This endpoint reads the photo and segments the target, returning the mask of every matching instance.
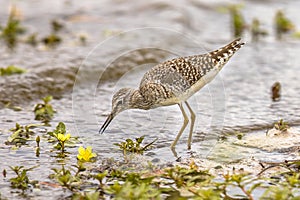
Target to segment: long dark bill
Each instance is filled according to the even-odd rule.
[[[112,120],[113,119],[113,115],[111,113],[107,118],[105,122],[102,126],[99,131],[100,134],[102,134],[108,126]]]

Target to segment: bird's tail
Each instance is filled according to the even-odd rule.
[[[242,47],[245,43],[241,41],[241,38],[238,38],[225,46],[220,48],[217,50],[213,51],[209,53],[214,60],[216,60],[216,62],[218,62],[222,61],[222,63],[226,63],[234,54],[236,52]]]

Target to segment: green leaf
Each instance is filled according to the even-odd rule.
[[[26,72],[26,70],[22,68],[14,66],[15,65],[11,65],[5,68],[0,68],[0,76],[4,76],[16,74],[21,74]]]

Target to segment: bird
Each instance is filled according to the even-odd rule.
[[[175,139],[171,144],[171,149],[174,150],[177,143],[185,129],[189,121],[189,119],[184,108],[185,104],[190,114],[190,129],[187,143],[188,149],[191,149],[192,137],[196,116],[187,100],[198,91],[212,80],[229,60],[245,43],[241,41],[241,37],[216,50],[204,54],[181,57],[171,59],[156,65],[146,72],[142,78],[138,89],[128,88],[122,88],[115,93],[112,98],[112,109],[106,120],[98,132],[103,133],[114,118],[123,111],[130,109],[140,109],[147,110],[157,108],[163,106],[178,105],[183,116],[183,123]]]

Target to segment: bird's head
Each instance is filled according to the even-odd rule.
[[[102,134],[105,130],[116,115],[123,111],[131,108],[130,104],[130,100],[131,94],[134,90],[129,88],[123,88],[114,94],[114,95],[112,99],[112,111],[108,116],[105,122],[100,129],[99,132],[100,133]]]

